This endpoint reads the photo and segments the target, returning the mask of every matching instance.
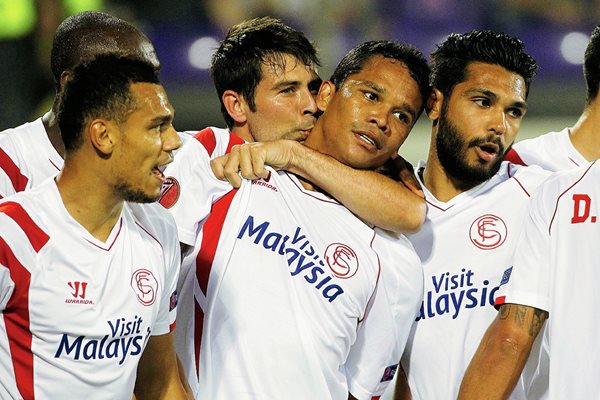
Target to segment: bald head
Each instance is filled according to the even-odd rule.
[[[60,24],[55,33],[51,54],[51,67],[57,92],[60,92],[60,80],[63,72],[70,70],[80,63],[92,59],[101,54],[114,54],[136,58],[154,65],[157,70],[160,66],[154,47],[146,35],[133,25],[123,20],[102,12],[87,11],[69,17]]]

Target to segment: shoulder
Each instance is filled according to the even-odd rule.
[[[552,175],[552,172],[546,170],[536,165],[528,166],[517,165],[509,162],[505,162],[507,178],[511,179],[517,182],[520,188],[529,196],[547,179]]]
[[[187,136],[191,136],[192,140],[185,140],[190,141],[200,145],[207,153],[211,159],[228,153],[233,145],[243,144],[244,140],[232,133],[227,129],[212,127],[209,127],[195,132],[191,131],[186,132]]]
[[[126,203],[132,214],[136,222],[145,230],[154,236],[162,243],[172,241],[171,238],[177,238],[177,231],[174,217],[162,206],[158,203]]]

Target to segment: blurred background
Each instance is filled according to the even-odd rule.
[[[582,73],[583,54],[589,35],[600,19],[600,0],[291,0],[0,0],[0,130],[37,118],[50,108],[54,93],[49,64],[50,48],[55,27],[68,15],[85,10],[102,10],[132,22],[143,30],[154,43],[162,65],[161,77],[176,111],[175,125],[178,130],[195,130],[211,125],[224,126],[219,110],[219,103],[207,69],[212,51],[234,23],[256,16],[272,15],[301,30],[316,44],[322,61],[321,76],[326,79],[346,51],[360,42],[373,39],[391,39],[411,42],[427,55],[451,32],[464,32],[474,29],[494,29],[519,37],[539,63],[539,73],[531,88],[529,99],[529,111],[522,126],[519,139],[535,136],[550,130],[559,130],[574,123],[584,106],[585,88]],[[423,115],[400,152],[411,162],[426,157],[429,141],[429,121]]]

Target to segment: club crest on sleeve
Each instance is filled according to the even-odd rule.
[[[170,177],[166,177],[162,184],[161,189],[161,193],[159,201],[160,204],[167,209],[171,208],[177,201],[179,197],[180,193],[180,184],[174,177]]]
[[[393,364],[395,365],[388,366],[385,370],[380,382],[383,382],[390,381],[393,379],[398,368],[398,364]]]
[[[171,311],[177,307],[178,299],[178,295],[177,291],[175,291],[171,294],[169,304],[169,311]]]

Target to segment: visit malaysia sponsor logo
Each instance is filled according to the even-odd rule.
[[[300,227],[296,227],[291,234],[280,233],[272,229],[270,222],[255,222],[254,216],[249,215],[238,233],[237,239],[249,238],[254,244],[267,250],[285,257],[292,277],[301,278],[315,289],[330,303],[335,301],[340,296],[344,294],[343,288],[335,282],[335,275],[327,272],[327,267],[321,255],[319,255]],[[336,270],[348,274],[355,270],[359,264],[355,254],[351,251],[352,256],[343,258],[348,264],[344,266],[335,265]],[[352,260],[356,258],[356,267]],[[342,263],[341,257],[338,262]]]
[[[151,333],[150,327],[142,328],[143,318],[137,315],[132,318],[128,318],[122,317],[107,321],[108,328],[102,333],[90,337],[83,335],[77,337],[64,333],[59,341],[57,350],[54,357],[57,358],[86,361],[93,360],[113,360],[117,361],[118,365],[122,365],[129,356],[140,356]]]

